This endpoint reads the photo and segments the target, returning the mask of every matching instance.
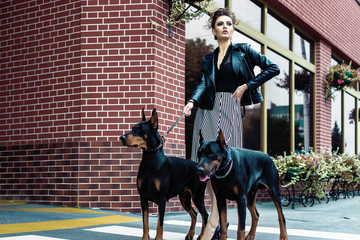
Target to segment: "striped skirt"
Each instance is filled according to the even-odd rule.
[[[242,147],[242,127],[241,106],[236,99],[231,97],[232,93],[226,92],[216,92],[215,100],[213,110],[198,109],[196,115],[194,123],[193,131],[192,146],[191,159],[196,162],[198,162],[197,153],[199,146],[199,134],[200,128],[203,137],[205,141],[211,140],[215,140],[217,138],[220,128],[224,134],[226,141],[230,147]]]

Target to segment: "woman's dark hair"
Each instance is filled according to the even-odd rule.
[[[233,24],[237,24],[238,20],[236,18],[234,13],[227,8],[219,8],[219,9],[211,13],[210,12],[210,17],[208,20],[207,25],[207,29],[215,29],[215,24],[217,19],[221,16],[227,16],[232,20]],[[216,36],[214,36],[215,40],[217,39]]]

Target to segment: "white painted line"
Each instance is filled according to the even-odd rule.
[[[68,239],[59,238],[55,238],[43,236],[33,235],[23,235],[25,236],[20,236],[8,237],[0,238],[0,240],[66,240]]]
[[[104,227],[101,227],[85,229],[83,230],[104,233],[113,234],[136,237],[142,237],[142,228],[135,228],[119,226],[108,226]],[[164,239],[173,240],[181,240],[185,239],[186,234],[183,233],[173,232],[164,231],[163,236]],[[150,239],[154,239],[156,235],[156,230],[150,230],[149,232],[150,236]],[[194,239],[197,239],[197,236],[194,236]],[[235,240],[233,239],[229,239],[228,237],[228,240]]]
[[[356,234],[342,233],[333,232],[315,231],[310,230],[292,229],[287,229],[287,232],[289,236],[297,236],[308,237],[321,238],[331,240],[331,239],[338,240],[360,240],[360,235]],[[271,234],[275,234],[279,235],[281,233],[280,232],[279,228],[266,227],[262,227],[258,226],[256,232],[266,233]],[[169,220],[164,222],[164,224],[168,224],[180,226],[190,226],[190,222],[185,221]],[[228,229],[231,230],[237,231],[237,225],[229,225]],[[246,231],[250,231],[250,226],[246,226]],[[197,223],[196,225],[197,227],[201,227],[201,223]]]

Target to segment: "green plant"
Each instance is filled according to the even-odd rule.
[[[301,181],[312,181],[312,187],[316,197],[321,198],[325,196],[325,187],[329,184],[333,182],[335,178],[339,178],[344,181],[349,182],[347,183],[354,181],[358,183],[360,182],[360,161],[357,155],[353,154],[339,154],[335,151],[325,150],[320,151],[320,153],[316,153],[310,149],[310,152],[292,153],[289,155],[278,156],[272,159],[278,170],[280,178],[288,183],[282,187],[287,187]]]
[[[336,91],[344,89],[344,87],[349,87],[354,86],[355,83],[360,81],[360,68],[356,69],[352,69],[351,66],[351,61],[348,65],[343,62],[340,64],[332,65],[329,69],[325,79],[326,97],[327,98],[331,96],[331,98],[333,93],[332,90],[333,87]]]

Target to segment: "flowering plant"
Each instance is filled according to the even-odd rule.
[[[187,22],[194,19],[198,19],[207,12],[205,10],[209,7],[212,0],[169,0],[170,8],[170,13],[167,22],[170,26],[174,26],[177,22],[178,23],[182,21]],[[196,11],[188,10],[191,6],[195,4],[196,2],[197,9]]]
[[[321,198],[325,196],[325,187],[329,184],[333,182],[336,178],[340,178],[348,183],[352,181],[360,182],[360,160],[356,154],[340,154],[326,150],[322,150],[320,153],[316,153],[311,150],[307,153],[291,153],[290,155],[278,156],[273,159],[279,173],[280,179],[289,182],[282,187],[287,187],[295,184],[300,181],[312,181],[312,187],[316,197]]]
[[[342,64],[337,64],[330,67],[328,72],[326,76],[325,84],[326,90],[326,98],[330,96],[332,96],[333,92],[332,93],[332,88],[335,88],[335,91],[344,89],[344,87],[348,87],[353,86],[356,82],[360,82],[360,68],[356,69],[352,69],[351,66],[351,61],[347,66],[343,61]]]

